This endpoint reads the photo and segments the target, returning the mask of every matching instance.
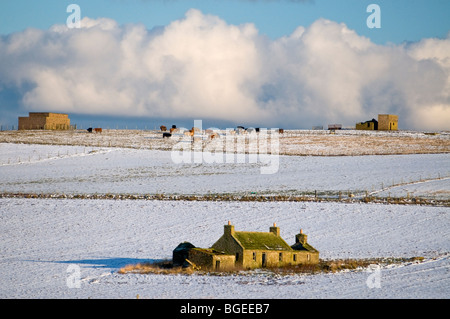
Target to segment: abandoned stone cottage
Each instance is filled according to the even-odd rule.
[[[280,228],[275,225],[269,228],[269,232],[257,232],[235,231],[234,226],[229,223],[224,228],[224,234],[215,242],[211,248],[198,248],[189,243],[181,243],[173,252],[173,257],[174,265],[181,265],[187,261],[203,270],[227,270],[235,268],[250,269],[270,267],[281,267],[290,265],[309,264],[317,264],[319,261],[319,252],[313,247],[307,243],[307,235],[300,230],[300,233],[295,236],[295,245],[289,246],[280,235]]]

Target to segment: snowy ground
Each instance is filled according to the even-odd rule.
[[[0,192],[83,194],[176,194],[245,193],[312,194],[316,191],[320,194],[352,193],[356,195],[370,193],[387,196],[415,196],[416,192],[420,196],[449,199],[450,179],[450,154],[425,154],[407,155],[322,157],[318,156],[280,156],[273,164],[277,169],[275,174],[261,175],[261,168],[269,166],[261,162],[250,163],[248,159],[241,163],[185,163],[175,164],[172,159],[171,152],[140,149],[108,148],[99,148],[72,146],[35,145],[19,144],[0,144]],[[404,187],[391,187],[400,184]]]
[[[206,202],[174,201],[0,198],[0,298],[134,298],[139,294],[140,298],[448,298],[450,290],[450,208],[429,206],[298,202]],[[261,163],[189,164],[173,164],[170,152],[150,149],[85,146],[68,146],[2,143],[0,147],[0,193],[122,194],[295,193],[372,193],[381,196],[408,195],[449,199],[449,154],[430,154],[367,156],[279,156],[279,170],[273,175],[260,175]],[[266,231],[276,221],[283,237],[290,245],[301,227],[307,234],[309,242],[320,251],[321,259],[425,256],[424,262],[382,267],[379,273],[380,288],[370,288],[366,282],[374,272],[363,270],[333,274],[278,276],[262,273],[246,276],[122,275],[117,273],[120,267],[139,262],[171,258],[172,251],[180,242],[189,241],[200,247],[209,247],[222,235],[224,223],[232,221],[237,230]],[[80,283],[80,288],[71,288],[74,281]]]
[[[384,132],[380,131],[339,130],[332,134],[326,130],[286,130],[284,134],[277,135],[279,146],[279,154],[286,155],[340,156],[351,155],[376,155],[450,153],[450,132],[438,132],[430,134],[425,132],[407,131]],[[0,143],[13,143],[80,146],[101,147],[112,147],[163,150],[171,150],[182,138],[182,132],[175,133],[171,139],[162,138],[162,132],[151,130],[114,130],[105,129],[101,134],[89,133],[85,130],[63,131],[56,132],[52,131],[0,131]],[[226,148],[226,137],[248,139],[252,136],[246,133],[235,135],[231,134],[231,129],[223,130],[218,130],[221,138],[212,140],[208,138],[208,134],[205,129],[201,135],[203,148],[213,147]],[[254,137],[260,138],[264,135],[255,133]]]
[[[0,298],[134,298],[138,295],[142,298],[416,298],[448,298],[450,290],[450,246],[449,242],[450,212],[448,208],[392,205],[326,203],[290,203],[186,202],[87,200],[1,199],[0,204],[1,250],[0,269],[1,277]],[[282,236],[288,243],[293,244],[295,235],[301,227],[308,235],[309,242],[320,251],[322,258],[410,257],[415,256],[427,257],[423,263],[410,263],[380,268],[380,288],[369,288],[367,281],[371,273],[365,270],[331,274],[276,276],[261,273],[249,276],[149,275],[130,274],[122,275],[117,273],[120,267],[139,262],[171,258],[172,251],[181,241],[189,241],[200,247],[209,247],[220,237],[227,220],[231,220],[238,230],[267,231],[274,221],[280,226]],[[68,283],[74,278],[73,265],[79,269],[80,288],[69,288]]]

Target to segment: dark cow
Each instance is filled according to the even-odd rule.
[[[89,128],[86,130],[90,133],[94,132],[93,131],[93,128]]]
[[[163,133],[163,138],[169,138],[173,135],[171,133]]]

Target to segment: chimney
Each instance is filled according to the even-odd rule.
[[[225,225],[224,228],[224,235],[234,235],[235,229],[234,231],[234,227],[233,224],[232,226],[230,221],[228,221],[228,225]]]
[[[280,236],[280,228],[276,226],[276,222],[275,224],[274,222],[273,227],[270,227],[270,232],[274,233],[276,236]]]
[[[301,229],[300,228],[300,233],[296,235],[296,243],[306,244],[307,242],[307,235],[305,234],[303,234],[303,230]]]

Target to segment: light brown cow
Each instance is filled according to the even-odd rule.
[[[210,134],[209,137],[211,139],[219,138],[220,137],[218,133],[216,132],[214,132]]]
[[[162,125],[161,124],[160,129],[163,133],[164,132],[167,130],[166,126]]]
[[[95,133],[102,133],[102,128],[96,128],[94,129]]]

